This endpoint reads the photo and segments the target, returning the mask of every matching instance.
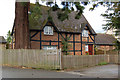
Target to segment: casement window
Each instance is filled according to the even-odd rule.
[[[55,46],[43,46],[43,49],[46,50],[53,50],[58,48]]]
[[[85,45],[85,51],[88,51],[88,45]]]
[[[82,35],[84,37],[88,37],[88,31],[87,30],[83,30]]]
[[[45,26],[44,29],[44,34],[47,35],[53,35],[53,27],[51,26]]]

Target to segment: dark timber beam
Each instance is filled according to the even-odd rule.
[[[89,42],[89,35],[87,38],[87,42]]]
[[[94,37],[94,55],[95,53],[95,35],[93,35]]]
[[[90,36],[92,35],[89,35],[92,40],[93,41],[94,41],[92,37]]]
[[[59,39],[59,32],[58,35],[58,50],[60,48],[59,43],[60,42]]]
[[[81,43],[81,41],[68,41],[68,43],[75,43],[73,42],[77,43]],[[82,44],[93,43],[95,42],[84,42],[83,40]],[[49,41],[51,40],[41,40],[41,42],[51,42]],[[40,42],[40,40],[37,40],[31,39],[31,41]],[[51,41],[52,42],[62,42],[60,41]]]
[[[42,41],[41,30],[40,33],[40,49],[42,49]]]
[[[68,52],[74,52],[74,50],[68,50]],[[81,52],[81,50],[75,50],[75,52]]]
[[[70,34],[69,38],[73,35],[71,34]]]
[[[50,39],[49,45],[51,46],[51,41]]]
[[[51,40],[41,40],[41,42],[51,42],[49,41]],[[40,40],[32,40],[34,39],[30,40],[33,41],[40,42]],[[59,42],[57,41],[51,41],[52,42]]]
[[[66,36],[65,41],[67,42],[68,41],[67,38],[68,34],[65,34],[65,38]],[[67,49],[68,49],[67,45],[66,48]],[[67,55],[67,50],[66,53]]]
[[[81,38],[81,56],[82,54],[82,32],[80,36]]]
[[[31,38],[32,38],[40,32],[37,31],[36,33],[31,36]]]
[[[31,47],[31,31],[29,31],[30,36],[29,34],[30,44],[30,49]]]
[[[64,36],[60,33],[61,37],[65,40]]]
[[[73,34],[73,44],[74,56],[75,54],[75,34]]]

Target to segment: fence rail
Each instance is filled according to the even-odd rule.
[[[99,65],[107,64],[110,63],[114,63],[112,64],[116,63],[117,65],[118,61],[118,55],[81,55],[83,56],[74,55],[76,56],[72,55],[65,55],[61,58],[63,59],[62,62],[62,68],[65,69],[73,69],[73,68],[77,69],[81,68],[94,66]]]
[[[15,49],[16,50],[10,49],[6,49],[8,50],[3,50],[2,61],[4,65],[18,66],[22,66],[38,68],[49,69],[70,69],[74,68],[77,69],[85,67],[89,67],[101,64],[112,63],[118,63],[118,55],[80,55],[82,56],[78,55],[61,55],[61,50],[37,50]]]

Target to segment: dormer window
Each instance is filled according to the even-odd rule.
[[[51,26],[45,26],[44,29],[44,34],[47,35],[53,35],[53,27]]]
[[[87,30],[83,30],[82,35],[84,37],[88,37],[88,31]]]

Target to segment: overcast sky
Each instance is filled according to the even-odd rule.
[[[0,11],[1,9],[0,14],[0,36],[6,36],[7,32],[10,30],[12,30],[14,20],[15,16],[15,0],[2,0],[2,3],[0,3]],[[102,33],[105,31],[101,28],[103,27],[102,24],[106,22],[103,22],[104,18],[101,16],[100,15],[105,12],[106,8],[102,6],[97,7],[94,11],[89,11],[89,8],[93,5],[90,5],[86,6],[86,7],[83,14],[84,14],[86,18],[93,28],[97,33]]]

